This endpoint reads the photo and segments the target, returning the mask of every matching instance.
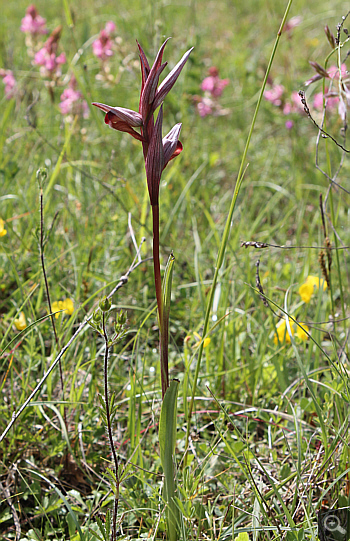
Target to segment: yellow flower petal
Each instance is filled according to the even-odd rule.
[[[51,306],[52,312],[59,312],[57,311],[61,310],[60,303],[62,301],[56,302],[58,301],[54,301]],[[60,314],[58,313],[56,313],[55,316],[56,320],[58,318]]]
[[[2,237],[6,235],[7,233],[7,231],[4,226],[5,223],[3,219],[0,218],[0,237]]]
[[[72,299],[68,298],[63,301],[62,302],[62,309],[64,309],[67,314],[70,315],[74,312],[74,304]]]
[[[301,285],[299,289],[299,293],[302,299],[305,303],[309,303],[312,295],[313,295],[315,289],[319,289],[322,288],[324,292],[327,288],[327,283],[322,277],[321,281],[318,276],[309,275],[305,283]]]
[[[203,344],[203,348],[205,348],[210,344],[211,340],[209,337],[206,337],[204,340]]]
[[[309,275],[307,278],[306,282],[312,285],[318,289],[321,287],[325,290],[327,289],[327,284],[323,277],[321,279],[317,276]]]
[[[193,332],[193,336],[195,337],[196,341],[196,343],[191,347],[193,348],[197,348],[200,346],[202,338],[201,337],[197,332]],[[210,344],[211,340],[209,337],[206,337],[203,341],[203,348],[205,348]]]
[[[27,326],[26,320],[24,312],[21,312],[17,320],[16,318],[13,322],[16,328],[16,329],[20,331],[25,329]]]
[[[299,325],[301,326],[297,326],[297,336],[302,340],[306,341],[309,337],[307,333],[309,332],[309,329],[307,325]]]
[[[62,301],[54,301],[51,306],[52,308],[52,312],[58,312],[58,313],[54,314],[56,319],[61,315],[59,314],[62,313],[57,311],[63,311],[63,314],[71,315],[74,311],[74,304],[72,299],[69,298]]]
[[[284,341],[287,343],[291,343],[291,339],[288,331],[286,328],[286,321],[284,318],[277,327],[277,335],[276,332],[274,338],[274,342],[277,346],[278,342],[282,343]],[[294,331],[292,327],[291,328],[292,337],[294,335]],[[289,321],[292,326],[292,320],[290,319]]]
[[[303,284],[302,284],[299,289],[299,293],[301,296],[303,302],[308,303],[310,302],[314,289],[313,285],[307,282]]]

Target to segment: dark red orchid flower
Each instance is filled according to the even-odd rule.
[[[189,49],[158,87],[160,76],[167,64],[162,62],[163,54],[168,38],[162,45],[151,68],[142,47],[138,43],[142,78],[139,108],[139,112],[120,107],[113,107],[100,103],[92,103],[106,113],[105,123],[114,129],[128,133],[136,139],[142,142],[147,178],[148,187],[152,206],[158,204],[159,185],[161,173],[169,161],[179,155],[183,147],[178,138],[181,130],[181,124],[176,124],[162,140],[162,123],[163,115],[161,107],[157,119],[154,125],[154,114],[158,107],[161,106],[166,96],[174,85],[184,66],[193,48]],[[140,131],[133,129],[138,127]]]

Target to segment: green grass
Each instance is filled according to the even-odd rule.
[[[208,539],[225,541],[247,531],[250,540],[317,539],[317,512],[323,507],[349,507],[349,394],[348,323],[349,301],[348,250],[332,251],[331,288],[314,294],[309,304],[302,303],[298,290],[308,275],[321,276],[318,247],[324,243],[319,197],[327,198],[329,182],[315,167],[316,130],[306,116],[293,113],[294,127],[287,131],[282,110],[262,100],[245,165],[249,163],[233,214],[232,225],[209,319],[210,344],[203,349],[190,427],[187,422],[199,349],[195,332],[202,338],[204,320],[218,256],[241,159],[268,61],[286,5],[280,1],[144,3],[134,0],[115,3],[70,2],[74,27],[70,29],[63,2],[35,3],[51,30],[62,23],[62,49],[88,103],[96,101],[137,109],[140,79],[135,38],[152,59],[164,37],[172,36],[164,55],[171,68],[191,45],[196,47],[164,106],[164,132],[181,121],[184,152],[165,169],[160,189],[161,261],[163,268],[172,249],[175,255],[170,320],[170,377],[179,379],[176,458],[180,538],[184,540]],[[13,70],[18,83],[18,96],[6,101],[1,82],[0,159],[0,214],[8,234],[0,239],[0,344],[1,434],[82,322],[127,271],[136,255],[128,220],[129,213],[137,244],[146,236],[141,252],[144,262],[131,273],[128,283],[114,294],[110,328],[120,308],[128,311],[128,334],[114,347],[109,362],[109,381],[115,409],[114,434],[122,478],[118,517],[121,538],[163,539],[166,528],[158,431],[161,397],[157,323],[152,264],[152,226],[140,143],[124,134],[106,129],[100,112],[91,108],[90,117],[65,123],[57,105],[64,87],[55,88],[53,104],[37,67],[32,66],[19,25],[28,4],[22,1],[4,5],[0,37],[1,66]],[[87,325],[62,357],[64,402],[57,365],[0,445],[0,529],[4,539],[15,539],[15,515],[21,527],[21,539],[103,539],[101,526],[113,504],[110,473],[111,458],[98,396],[103,394],[103,340]],[[347,10],[343,2],[294,1],[290,16],[302,15],[302,22],[289,36],[282,34],[271,71],[273,81],[284,85],[287,95],[300,89],[313,72],[307,61],[323,62],[330,50],[323,29],[326,23],[333,30]],[[38,245],[40,222],[37,169],[47,167],[48,177],[44,187],[45,230],[50,233],[44,252],[51,302],[72,298],[76,309],[72,315],[55,318],[60,346],[56,346],[48,311]],[[123,41],[110,62],[111,74],[120,74],[120,82],[107,84],[95,78],[101,69],[88,41],[111,19]],[[230,82],[220,101],[228,115],[199,117],[193,96],[201,95],[200,84],[213,64]],[[331,246],[349,246],[348,194],[336,187],[326,202],[326,220]],[[260,279],[271,308],[282,317],[284,312],[309,326],[309,340],[273,343],[278,318],[263,304],[256,286],[256,259],[260,259]],[[332,177],[340,163],[341,152],[328,140],[320,140],[319,164]],[[327,118],[327,129],[338,139],[341,124],[336,111]],[[349,166],[347,156],[336,181],[347,189]],[[20,336],[13,323],[23,310],[28,326]],[[240,247],[243,240],[277,245],[262,249]],[[306,92],[309,104],[312,100],[317,85]],[[186,429],[190,437],[186,461]],[[327,323],[332,314],[340,323]]]

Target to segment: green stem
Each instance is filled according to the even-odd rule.
[[[289,0],[283,16],[279,30],[276,37],[267,68],[249,131],[242,157],[233,194],[217,259],[213,281],[208,300],[204,322],[202,340],[199,348],[197,362],[195,371],[192,395],[188,412],[185,454],[184,466],[186,466],[187,460],[187,452],[189,440],[191,418],[193,410],[198,378],[202,356],[204,340],[209,328],[209,319],[219,274],[223,261],[226,250],[234,210],[243,179],[245,170],[245,163],[256,120],[267,81],[276,52],[282,32],[283,27],[286,21],[293,0]]]

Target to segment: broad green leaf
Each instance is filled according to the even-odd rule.
[[[159,437],[161,461],[164,473],[164,499],[167,505],[166,513],[168,538],[171,541],[177,541],[177,535],[178,509],[174,500],[175,494],[174,466],[173,457],[176,441],[177,394],[179,382],[176,380],[172,380],[166,392],[162,405],[159,424]]]

